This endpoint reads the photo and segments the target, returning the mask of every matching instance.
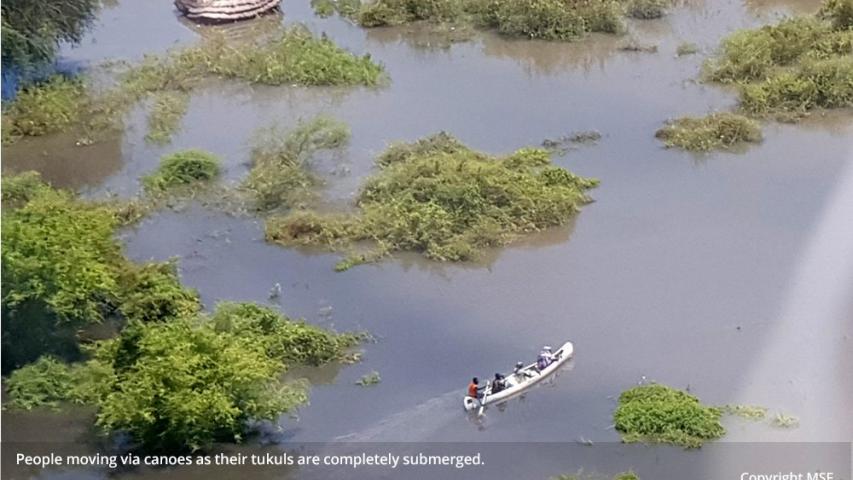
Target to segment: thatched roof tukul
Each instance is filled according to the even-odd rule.
[[[174,0],[176,8],[188,18],[196,20],[221,21],[232,21],[253,18],[278,7],[281,0]]]

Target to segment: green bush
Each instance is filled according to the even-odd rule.
[[[552,40],[572,40],[592,31],[615,33],[623,31],[624,6],[621,0],[431,0],[426,2],[417,0],[378,0],[362,4],[356,17],[359,24],[366,27],[393,25],[422,21],[434,23],[475,24],[509,35]],[[644,2],[658,0],[635,0]]]
[[[740,115],[729,113],[716,113],[705,117],[683,117],[670,122],[656,133],[656,137],[662,140],[667,147],[676,147],[694,151],[708,151],[713,149],[728,148],[745,142],[756,143],[762,140],[761,127],[754,121]]]
[[[2,304],[4,309],[13,309],[28,302],[43,303],[62,320],[85,323],[102,321],[105,312],[115,303],[115,293],[118,287],[116,266],[123,261],[119,244],[114,238],[115,218],[109,208],[76,200],[70,193],[45,188],[19,208],[12,210],[3,209],[2,245],[2,279],[3,285]]]
[[[184,92],[167,91],[154,93],[154,99],[153,106],[148,118],[148,132],[145,138],[147,142],[160,145],[167,144],[171,139],[174,134],[180,127],[181,121],[188,108],[189,102],[189,95]]]
[[[522,149],[507,157],[492,157],[469,149],[447,134],[439,134],[408,145],[394,145],[378,158],[379,172],[367,180],[358,198],[359,214],[350,216],[323,216],[313,213],[298,212],[270,219],[267,224],[267,239],[287,245],[316,244],[338,248],[359,240],[373,240],[380,251],[413,250],[440,261],[460,261],[475,258],[481,249],[510,242],[515,236],[566,223],[589,199],[584,191],[597,185],[596,180],[579,177],[551,165],[548,151],[540,149]]]
[[[659,384],[637,386],[624,392],[619,396],[619,404],[614,413],[614,422],[616,430],[620,432],[624,442],[652,442],[669,443],[689,448],[697,448],[707,441],[718,439],[726,433],[720,422],[721,412],[719,408],[703,406],[696,397],[684,392]]]
[[[819,15],[832,21],[833,27],[838,30],[850,29],[853,28],[853,0],[827,0],[823,4]]]
[[[798,71],[781,73],[761,82],[744,85],[741,90],[742,107],[748,112],[755,114],[764,114],[774,112],[788,112],[796,114],[803,114],[816,108],[837,108],[853,106],[853,57],[842,57],[825,60],[805,62]]]
[[[121,273],[121,288],[119,309],[125,319],[132,321],[150,322],[155,321],[164,321],[184,317],[192,317],[200,311],[201,307],[198,293],[181,285],[176,270],[176,265],[172,262],[141,265],[128,265]]]
[[[243,338],[220,334],[210,328],[199,326],[189,318],[137,325],[132,344],[135,356],[132,361],[125,360],[122,370],[117,369],[115,382],[111,390],[99,404],[97,424],[108,432],[124,431],[148,451],[174,452],[204,448],[219,440],[239,441],[250,420],[270,420],[304,402],[306,398],[305,390],[295,385],[283,386],[275,379],[282,367],[281,363],[267,356],[262,346]]]
[[[23,136],[40,136],[65,130],[77,121],[87,101],[87,97],[84,85],[80,80],[72,79],[57,75],[52,77],[43,83],[27,87],[19,92],[4,113],[4,143],[10,143]]]
[[[2,179],[2,197],[3,207],[8,209],[18,207],[24,205],[37,196],[44,194],[50,188],[42,179],[40,173],[33,171],[28,171],[12,176],[4,176]]]
[[[212,154],[199,150],[187,150],[164,156],[157,170],[143,179],[143,183],[149,192],[160,192],[177,187],[191,186],[210,181],[219,176],[220,166],[220,160]]]
[[[271,308],[251,303],[241,303],[223,302],[218,305],[211,319],[216,331],[230,333],[263,347],[269,357],[283,361],[287,364],[311,365],[316,366],[343,358],[346,349],[358,343],[359,336],[351,334],[338,334],[307,324],[303,321],[293,321]]]
[[[7,397],[5,407],[26,410],[42,407],[58,408],[62,403],[92,404],[104,395],[109,385],[112,373],[110,369],[97,361],[69,364],[50,356],[42,356],[37,360],[14,371],[5,382]]]
[[[633,0],[628,3],[627,11],[629,15],[635,18],[642,19],[654,19],[663,17],[666,13],[666,9],[672,4],[671,0]]]
[[[390,25],[397,25],[416,21],[451,22],[458,20],[462,14],[462,3],[458,0],[378,0],[363,5],[358,12],[357,19],[362,26],[371,27]]]

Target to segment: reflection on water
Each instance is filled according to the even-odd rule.
[[[98,185],[111,175],[119,171],[122,165],[122,139],[120,135],[114,135],[90,146],[75,146],[76,138],[74,133],[62,133],[43,137],[25,138],[12,145],[3,147],[3,159],[2,166],[4,174],[12,174],[30,170],[38,170],[46,181],[59,188],[79,189]]]

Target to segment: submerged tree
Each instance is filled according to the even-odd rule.
[[[4,67],[13,66],[20,68],[27,68],[38,64],[52,61],[56,56],[58,45],[62,42],[76,43],[80,41],[85,31],[91,25],[101,0],[7,0],[2,3],[2,61]]]

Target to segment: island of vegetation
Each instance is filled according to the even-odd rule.
[[[350,359],[349,349],[361,341],[362,335],[333,333],[284,316],[274,309],[251,303],[219,303],[212,313],[204,313],[197,292],[181,285],[173,262],[138,265],[126,259],[114,235],[120,219],[111,204],[88,202],[44,184],[35,173],[3,178],[2,285],[3,372],[8,373],[6,407],[27,409],[73,402],[95,406],[97,426],[105,433],[128,433],[135,446],[151,451],[190,451],[204,448],[217,441],[239,441],[257,421],[273,421],[306,401],[307,394],[305,382],[283,382],[281,374],[292,365],[317,365]],[[88,327],[107,322],[119,331],[115,336],[101,341],[88,338]]]
[[[565,224],[590,200],[586,192],[598,184],[597,180],[578,176],[551,163],[549,151],[537,148],[524,148],[505,156],[492,156],[472,150],[448,134],[441,133],[414,142],[391,145],[377,160],[378,172],[367,180],[357,198],[358,214],[323,214],[303,209],[294,209],[282,214],[271,214],[266,223],[267,240],[289,246],[320,246],[337,250],[351,250],[356,241],[372,243],[375,247],[367,253],[352,254],[338,265],[338,270],[376,259],[395,251],[415,251],[437,261],[463,261],[477,258],[483,249],[507,244],[518,236]],[[258,196],[262,206],[273,208],[283,201],[278,186]],[[286,165],[293,163],[292,155],[285,155]],[[268,179],[266,185],[279,183]]]
[[[618,406],[614,413],[614,422],[616,430],[621,432],[623,442],[640,442],[667,443],[682,446],[686,448],[697,448],[706,442],[720,438],[726,433],[720,422],[722,410],[716,407],[702,405],[698,399],[689,393],[658,384],[647,384],[635,387],[620,394]]]
[[[223,78],[268,85],[341,86],[377,86],[385,79],[384,69],[367,55],[357,56],[337,46],[328,38],[315,36],[302,26],[288,27],[264,41],[231,43],[220,37],[209,38],[200,45],[178,50],[162,56],[150,56],[120,75],[116,87],[98,93],[81,80],[56,76],[44,82],[25,87],[3,112],[3,143],[10,144],[24,136],[36,136],[73,129],[79,136],[79,143],[86,144],[96,141],[107,132],[117,130],[130,108],[149,97],[152,101],[147,140],[157,144],[167,143],[178,128],[188,105],[188,94],[209,78]]]
[[[569,41],[578,39],[591,32],[622,33],[625,29],[623,17],[628,16],[641,19],[660,18],[672,4],[671,0],[458,0],[379,0],[364,2],[357,0],[316,0],[312,3],[319,14],[328,15],[335,11],[365,27],[375,27],[397,25],[419,22],[465,28],[471,26],[495,30],[502,34],[519,37]]]
[[[770,118],[785,121],[795,121],[816,111],[830,109],[853,107],[853,0],[825,0],[818,14],[785,19],[777,24],[735,32],[723,40],[718,54],[706,62],[704,76],[708,81],[735,86],[739,96],[739,114],[713,114],[704,118],[687,117],[675,120],[659,131],[657,136],[663,140],[667,146],[696,151],[705,151],[716,148],[729,148],[738,143],[759,141],[761,137],[758,125],[743,115],[759,119]]]

